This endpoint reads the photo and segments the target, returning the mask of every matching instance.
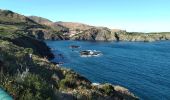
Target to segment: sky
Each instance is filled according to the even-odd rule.
[[[78,22],[96,26],[103,26],[108,27],[114,29],[119,29],[126,30],[132,32],[170,32],[170,0],[0,0],[0,9],[4,9],[11,10],[18,13],[28,16],[32,16],[31,15],[43,17],[54,21]]]

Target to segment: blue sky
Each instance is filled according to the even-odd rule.
[[[49,19],[53,21],[57,21],[78,22],[85,23],[87,24],[99,26],[104,26],[115,29],[123,29],[129,31],[155,32],[162,31],[170,31],[170,0],[0,0],[0,9],[6,9],[11,10],[24,15],[34,15],[44,17]]]

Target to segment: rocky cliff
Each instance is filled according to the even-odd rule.
[[[170,40],[170,32],[154,33],[147,33],[131,32],[127,32],[123,30],[111,30],[107,28],[100,28],[96,27],[94,28],[93,28],[86,30],[81,33],[75,35],[71,37],[71,39],[76,40],[80,40],[97,41],[133,41],[133,42],[135,41],[150,42],[164,40]]]
[[[117,40],[115,36],[115,33],[110,30],[111,29],[105,28],[93,28],[86,30],[83,32],[72,37],[73,40],[81,40],[96,41],[112,41]]]
[[[129,32],[125,32],[127,33],[123,33],[116,35],[118,36],[120,41],[137,41],[150,42],[164,40],[170,40],[170,32],[166,32],[162,33],[164,32],[160,33],[138,33],[132,32],[134,33],[130,32],[132,33]]]

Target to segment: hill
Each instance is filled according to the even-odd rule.
[[[50,51],[50,50],[46,45],[45,43],[41,41],[36,39],[36,34],[37,33],[33,34],[33,31],[37,31],[37,32],[41,30],[45,30],[47,28],[44,26],[39,24],[28,18],[24,16],[13,12],[8,10],[0,10],[0,39],[14,43],[16,45],[27,48],[33,48],[34,52],[37,54],[45,57],[46,55],[48,58],[52,58],[53,56],[53,55]],[[38,38],[40,38],[39,36]]]
[[[34,16],[29,16],[29,18],[40,24],[45,25],[50,27],[54,30],[59,32],[62,31],[68,32],[70,30],[68,28],[58,24],[56,24],[53,22],[45,18]]]
[[[106,28],[93,28],[89,29],[85,31],[83,31],[83,32],[72,37],[73,40],[81,40],[96,41],[111,41],[116,40],[115,35],[110,29]]]
[[[94,27],[92,26],[80,23],[70,22],[63,22],[59,21],[61,22],[55,22],[56,25],[61,25],[70,29],[71,30],[78,30],[83,31]]]

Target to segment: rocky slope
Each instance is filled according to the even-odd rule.
[[[60,32],[60,31],[63,32],[61,31],[68,32],[69,32],[69,29],[68,28],[58,24],[56,24],[52,21],[49,20],[45,18],[34,16],[29,16],[29,18],[40,24],[45,25],[50,27],[54,30]]]
[[[96,41],[114,41],[119,40],[117,38],[119,37],[116,36],[116,32],[112,32],[110,29],[101,27],[102,28],[97,27],[96,28],[92,28],[85,31],[72,37],[73,40],[81,40]]]
[[[39,40],[35,39],[35,35],[31,34],[30,31],[32,31],[34,29],[36,30],[41,29],[45,29],[45,27],[37,23],[22,15],[15,13],[11,11],[5,10],[0,10],[0,39],[2,40],[6,40],[12,42],[12,43],[22,47],[29,48],[33,48],[33,49],[35,53],[44,57],[53,58],[53,54],[51,53],[49,48],[47,47],[45,43]]]
[[[69,28],[63,26],[58,24],[56,24],[53,22],[45,18],[34,16],[29,16],[30,19],[38,23],[39,24],[44,25],[48,27],[48,29],[44,30],[40,30],[42,31],[38,33],[44,34],[43,35],[43,38],[46,40],[67,40],[70,38],[66,35],[63,35],[64,33],[69,32]]]
[[[42,40],[46,39],[46,40],[50,39],[51,40],[61,40],[66,39],[66,36],[63,35],[62,30],[61,32],[62,28],[66,29],[64,27],[60,26],[48,26],[47,23],[47,21],[49,25],[50,21],[48,21],[42,18],[39,19],[41,20],[37,20],[38,18],[34,20],[32,20],[33,18],[31,19],[23,15],[18,14],[8,10],[0,10],[0,31],[6,30],[9,33],[18,31],[16,32],[23,32],[28,35],[33,36],[38,39]]]
[[[70,22],[63,22],[59,21],[61,22],[55,22],[56,25],[61,25],[70,29],[71,30],[78,30],[82,31],[87,30],[91,28],[93,28],[93,26],[88,25],[80,23]]]

